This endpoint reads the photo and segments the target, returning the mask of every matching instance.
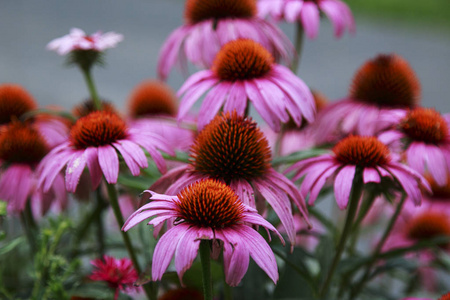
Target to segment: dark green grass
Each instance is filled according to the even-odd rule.
[[[385,20],[390,19],[412,23],[432,25],[440,27],[445,27],[450,30],[450,0],[343,0],[348,3],[357,18],[359,17],[368,16],[374,19]]]

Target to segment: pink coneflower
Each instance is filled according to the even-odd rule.
[[[0,127],[9,123],[14,120],[17,120],[29,113],[39,108],[38,105],[31,94],[20,85],[7,83],[0,85]],[[61,121],[55,118],[38,116],[38,117],[29,118],[27,119],[34,128],[39,131],[44,138],[49,147],[53,147],[59,144],[67,138],[68,132],[68,127]]]
[[[266,200],[278,216],[284,227],[292,244],[294,243],[295,232],[290,199],[297,205],[303,218],[308,222],[305,201],[292,182],[284,176],[273,169],[270,164],[271,154],[268,142],[255,123],[251,119],[238,116],[235,112],[219,115],[199,133],[191,149],[191,162],[170,171],[159,179],[151,188],[157,191],[163,191],[170,195],[176,195],[185,187],[201,179],[211,178],[220,180],[231,186],[245,205],[258,209],[261,213],[265,210]]]
[[[408,165],[415,170],[422,174],[428,172],[439,185],[443,185],[447,184],[447,175],[450,169],[450,137],[449,128],[450,116],[441,116],[441,114],[433,109],[421,108],[417,108],[397,117],[398,124],[396,128],[380,134],[379,139],[388,145],[392,144],[396,148],[400,146],[405,154]]]
[[[238,39],[252,39],[261,44],[276,58],[281,57],[289,62],[291,53],[294,53],[293,46],[283,32],[271,23],[257,17],[256,0],[207,0],[186,0],[185,17],[187,24],[180,27],[171,34],[161,49],[158,65],[158,72],[161,79],[166,79],[172,67],[177,63],[185,69],[186,59],[197,66],[209,68],[221,47],[230,41]]]
[[[108,32],[103,34],[101,31],[99,31],[91,35],[86,35],[84,31],[75,27],[70,30],[70,34],[64,36],[53,40],[47,45],[47,49],[57,52],[60,55],[65,55],[73,51],[78,50],[92,50],[100,52],[110,48],[114,48],[117,44],[123,40],[123,36],[114,32]]]
[[[131,93],[128,100],[129,115],[133,121],[133,126],[142,128],[142,130],[150,130],[164,137],[168,144],[175,149],[188,150],[194,139],[194,131],[184,128],[178,126],[175,118],[177,111],[177,99],[173,90],[163,82],[155,80],[145,80],[136,86]]]
[[[173,227],[163,234],[155,248],[153,255],[152,272],[152,279],[157,281],[161,279],[173,256],[175,255],[175,267],[181,282],[184,273],[192,264],[197,254],[201,240],[212,240],[214,245],[223,245],[224,269],[227,283],[232,286],[237,286],[247,271],[250,255],[276,284],[278,278],[277,265],[273,252],[262,236],[250,226],[261,226],[276,233],[283,241],[277,230],[253,209],[243,203],[230,187],[216,180],[206,179],[195,183],[185,188],[176,196],[161,195],[148,190],[144,192],[150,201],[131,215],[125,223],[122,230],[126,231],[147,218],[155,217],[147,223],[156,226],[167,220],[174,220]]]
[[[301,126],[302,116],[309,122],[314,121],[315,107],[313,97],[307,85],[288,69],[275,63],[271,54],[259,44],[251,40],[236,40],[225,45],[218,54],[211,69],[198,72],[191,76],[178,91],[179,96],[184,94],[179,108],[178,119],[182,119],[196,101],[200,99],[202,95],[206,94],[199,112],[198,125],[200,129],[212,120],[217,113],[222,107],[225,112],[231,112],[235,110],[239,115],[243,115],[248,106],[248,100],[252,103],[257,111],[273,130],[279,131],[282,123],[286,123],[292,118],[296,125]]]
[[[138,275],[136,271],[133,267],[131,260],[127,258],[117,259],[111,256],[104,255],[102,259],[96,259],[91,261],[91,263],[95,268],[89,278],[95,281],[103,281],[107,283],[111,288],[115,290],[115,294],[114,299],[118,299],[120,291],[129,291],[133,289],[139,289],[133,286],[135,281],[138,279]]]
[[[311,39],[316,38],[319,30],[320,18],[320,14],[321,12],[325,13],[330,20],[334,28],[334,34],[337,38],[341,37],[347,27],[350,33],[355,33],[355,23],[350,9],[347,4],[339,0],[258,0],[258,16],[263,17],[269,15],[276,20],[284,20],[290,23],[300,22],[307,36]]]
[[[38,164],[51,148],[41,133],[29,122],[23,123],[16,121],[3,126],[0,130],[0,198],[7,201],[9,210],[16,213],[24,210],[27,202],[29,200],[34,211],[39,214],[45,214],[50,208],[54,202],[58,204],[60,210],[64,209],[67,203],[66,191],[62,185],[63,179],[61,175],[56,175],[54,180],[48,187],[45,192],[37,185],[38,177],[36,170]]]
[[[113,184],[117,182],[119,171],[119,162],[118,151],[133,175],[138,176],[141,168],[146,168],[148,164],[143,148],[148,152],[161,172],[166,172],[166,166],[163,158],[158,149],[173,154],[173,150],[167,145],[162,137],[153,133],[130,127],[116,114],[106,111],[95,111],[84,117],[78,119],[71,129],[68,140],[53,149],[43,160],[40,166],[40,183],[47,191],[56,175],[66,166],[66,187],[68,191],[75,192],[80,177],[87,164],[91,178],[93,189],[97,188],[103,175],[109,184]]]
[[[291,166],[287,171],[295,170],[294,181],[305,176],[301,186],[301,193],[306,196],[309,193],[309,204],[313,205],[320,191],[328,179],[332,178],[334,185],[335,198],[340,209],[345,209],[348,205],[352,184],[356,169],[358,167],[363,169],[363,183],[388,184],[395,184],[397,188],[403,190],[413,201],[416,205],[420,205],[422,199],[421,188],[430,189],[429,185],[425,179],[415,171],[406,166],[394,161],[387,146],[380,142],[377,138],[373,137],[349,136],[338,143],[333,149],[333,153],[319,156],[300,161]]]
[[[324,139],[334,136],[344,136],[349,134],[366,135],[374,135],[388,128],[394,124],[397,116],[406,110],[417,106],[420,99],[420,84],[414,72],[406,60],[395,54],[379,55],[366,63],[355,73],[349,96],[328,106],[323,112],[318,115],[314,126]]]

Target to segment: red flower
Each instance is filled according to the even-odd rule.
[[[103,281],[107,282],[109,286],[115,290],[115,295],[114,299],[118,298],[119,293],[120,289],[124,291],[134,287],[133,284],[138,279],[138,275],[136,271],[133,267],[131,260],[127,258],[117,259],[110,256],[104,255],[102,259],[95,259],[90,263],[97,268],[92,272],[92,274],[89,278],[96,281]]]

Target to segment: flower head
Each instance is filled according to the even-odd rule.
[[[65,190],[59,186],[62,178],[57,177],[54,184],[50,185],[48,190],[44,192],[41,188],[37,187],[36,183],[38,176],[35,171],[38,164],[51,148],[49,144],[36,126],[34,126],[31,122],[23,123],[15,121],[3,127],[0,136],[0,197],[8,202],[9,209],[14,212],[21,212],[25,207],[26,203],[30,198],[35,212],[37,209],[39,214],[44,214],[50,207],[54,200],[59,203],[61,209],[65,207],[67,200]]]
[[[74,116],[78,118],[86,116],[91,113],[97,110],[95,106],[94,102],[92,99],[88,99],[83,102],[73,107],[72,112]],[[111,102],[105,100],[101,100],[101,110],[103,111],[107,111],[113,113],[118,114],[114,106]]]
[[[117,259],[111,256],[104,255],[102,259],[96,259],[90,262],[95,268],[89,278],[96,281],[102,281],[106,282],[109,286],[115,290],[115,298],[113,299],[118,299],[119,291],[126,291],[134,288],[133,283],[138,280],[138,275],[136,271],[133,267],[131,260],[127,258]]]
[[[207,1],[199,0],[186,0],[185,17],[187,24],[175,30],[169,37],[161,49],[158,65],[158,72],[161,79],[166,79],[172,67],[178,62],[184,69],[187,60],[200,67],[209,68],[221,47],[232,40],[241,39],[252,39],[261,44],[277,59],[282,56],[288,62],[294,50],[288,38],[274,25],[256,16],[256,0],[211,0]]]
[[[169,153],[173,153],[172,149],[168,146],[162,137],[149,131],[145,131],[130,127],[117,115],[109,111],[95,111],[77,120],[71,129],[69,138],[59,146],[55,148],[45,157],[40,166],[40,182],[46,191],[52,183],[55,176],[66,166],[66,187],[68,191],[74,192],[84,168],[88,167],[91,177],[93,188],[98,187],[103,174],[108,183],[112,184],[117,182],[119,171],[119,158],[116,149],[120,154],[133,175],[138,176],[141,168],[146,168],[148,164],[145,154],[141,147],[147,150],[161,172],[165,172],[166,166],[159,149]]]
[[[405,154],[408,165],[421,174],[430,173],[436,183],[442,186],[447,184],[448,173],[450,169],[450,137],[448,116],[443,116],[438,112],[433,109],[419,107],[404,113],[397,117],[397,127],[391,130],[384,132],[379,136],[380,140]]]
[[[288,234],[290,241],[294,244],[295,234],[294,222],[292,214],[291,200],[297,205],[303,218],[308,219],[304,200],[290,180],[275,171],[270,164],[271,155],[268,142],[254,122],[249,118],[241,117],[234,112],[219,115],[199,133],[191,149],[191,160],[190,164],[171,170],[157,181],[151,188],[172,195],[177,194],[187,186],[201,179],[210,178],[216,179],[228,184],[245,204],[264,212],[267,201],[279,217]]]
[[[252,229],[249,225],[258,225],[274,232],[282,239],[277,230],[253,209],[244,204],[230,187],[223,183],[212,179],[207,179],[196,182],[185,188],[176,196],[161,195],[150,191],[144,192],[150,201],[131,215],[125,223],[122,230],[126,231],[142,221],[155,216],[147,223],[156,226],[167,220],[175,220],[172,227],[160,238],[153,255],[152,274],[153,280],[160,280],[175,253],[175,267],[181,281],[184,273],[192,264],[197,254],[201,240],[212,240],[214,244],[221,240],[223,244],[224,265],[227,284],[235,286],[240,282],[247,270],[250,255],[275,283],[278,278],[276,261],[272,251],[266,242],[256,230]]]
[[[84,31],[80,29],[76,28],[72,28],[69,34],[59,38],[53,40],[47,45],[47,49],[57,52],[60,55],[65,55],[73,51],[78,50],[91,50],[95,51],[100,52],[110,48],[114,48],[117,44],[123,40],[123,35],[112,32],[108,32],[104,34],[99,31],[91,35],[86,35]]]
[[[37,109],[37,104],[34,99],[22,86],[15,84],[2,84],[0,87],[0,126],[11,122],[14,118],[18,119],[24,114],[33,110]]]
[[[403,114],[407,110],[417,106],[420,99],[420,83],[415,73],[406,60],[396,54],[382,54],[367,62],[355,73],[348,97],[330,105],[318,115],[315,126],[324,138],[328,138],[334,135],[338,137],[350,134],[367,135],[375,135],[395,124],[399,115]]]
[[[345,2],[338,0],[258,0],[258,16],[263,17],[269,15],[276,20],[284,20],[290,23],[300,22],[308,38],[313,39],[317,37],[319,29],[320,17],[320,13],[323,12],[330,20],[334,28],[334,34],[337,38],[341,37],[346,29],[351,33],[355,33],[355,23],[350,9]]]
[[[221,108],[226,112],[236,111],[239,115],[243,115],[248,106],[247,101],[251,102],[257,111],[273,130],[279,131],[282,123],[287,123],[291,118],[299,127],[303,117],[309,122],[314,121],[315,107],[313,97],[309,89],[302,80],[297,77],[287,68],[275,63],[270,53],[261,45],[251,40],[237,40],[228,43],[218,53],[211,70],[205,70],[192,75],[178,91],[179,96],[183,95],[177,119],[183,119],[194,103],[200,99],[202,95],[207,93],[200,110],[198,120],[198,127],[202,128],[211,121]]]
[[[348,204],[353,180],[357,167],[362,170],[363,184],[371,183],[380,185],[386,181],[397,185],[397,189],[403,190],[413,201],[416,205],[420,205],[422,197],[421,188],[430,190],[429,184],[421,175],[408,167],[398,163],[390,152],[387,146],[374,137],[349,136],[338,143],[333,149],[333,153],[319,156],[300,161],[291,166],[287,171],[295,170],[295,180],[305,176],[300,190],[305,197],[309,193],[309,204],[313,204],[324,184],[330,179],[334,180],[334,188],[336,200],[340,209],[345,209]]]
[[[132,118],[136,118],[154,115],[176,116],[177,100],[175,94],[169,86],[162,82],[153,80],[146,80],[135,87],[130,96],[128,101],[129,113]]]

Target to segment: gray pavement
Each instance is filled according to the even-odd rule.
[[[183,0],[0,0],[0,82],[15,82],[24,85],[37,99],[41,105],[57,104],[68,108],[88,96],[81,74],[74,68],[67,68],[63,66],[64,59],[56,54],[45,49],[46,44],[54,38],[67,34],[71,27],[78,27],[89,33],[99,30],[121,32],[126,39],[116,48],[109,50],[106,57],[107,67],[94,69],[94,77],[101,95],[117,104],[122,109],[125,105],[125,101],[132,87],[143,79],[156,77],[156,63],[160,47],[171,31],[183,23]],[[331,99],[337,99],[346,95],[351,78],[356,69],[366,60],[373,57],[377,54],[394,52],[408,59],[420,78],[423,90],[423,106],[435,107],[443,112],[450,112],[450,36],[448,32],[428,28],[410,27],[404,24],[370,22],[357,16],[357,34],[352,37],[347,34],[340,41],[333,38],[331,26],[327,21],[323,21],[318,39],[314,41],[305,40],[300,76],[307,84],[321,91]],[[169,82],[174,89],[178,89],[183,81],[183,77],[174,71],[170,77]],[[293,26],[284,23],[282,27],[288,36],[293,37]]]

